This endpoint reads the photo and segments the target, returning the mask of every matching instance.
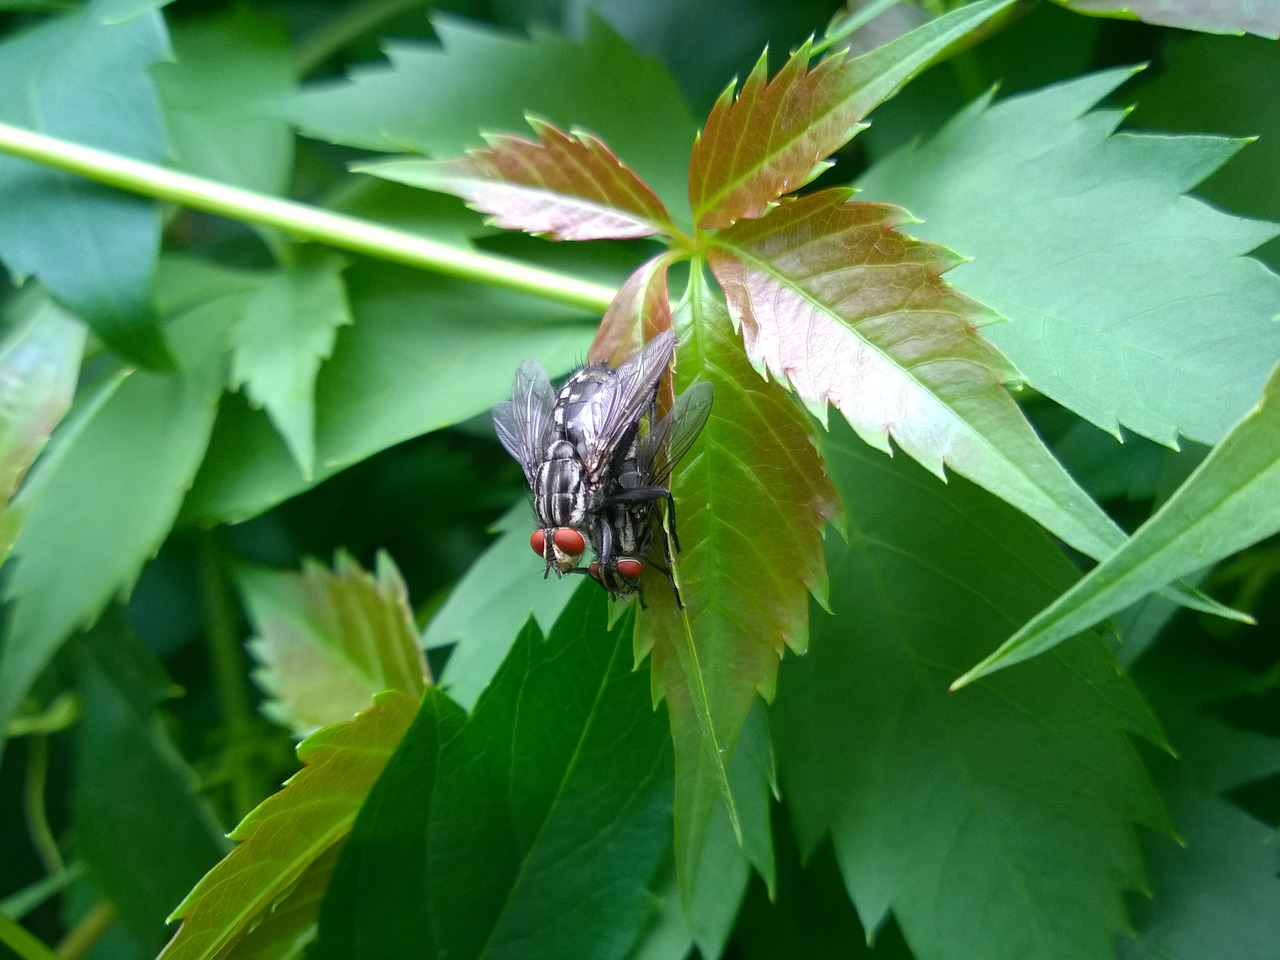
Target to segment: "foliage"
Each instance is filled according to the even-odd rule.
[[[61,956],[200,958],[460,956],[665,958],[780,955],[951,958],[1271,957],[1280,929],[1280,865],[1268,840],[1280,806],[1277,509],[1280,188],[1267,173],[1280,111],[1270,91],[1280,60],[1270,6],[1205,0],[821,4],[713,3],[450,5],[469,20],[404,2],[239,4],[0,3],[0,316],[0,466],[6,499],[0,518],[0,810],[0,934],[21,958]],[[618,362],[667,327],[681,340],[664,399],[703,379],[716,388],[708,425],[672,477],[681,547],[674,566],[685,607],[655,570],[634,613],[585,577],[539,578],[521,470],[495,444],[488,413],[527,356],[557,377],[585,360]],[[1128,28],[1078,13],[1137,17]]]

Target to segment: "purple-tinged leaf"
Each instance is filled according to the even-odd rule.
[[[662,254],[644,263],[625,281],[605,313],[596,336],[586,356],[591,363],[607,362],[615,367],[638,353],[643,344],[671,326],[672,322],[667,277],[667,272],[672,260],[671,254]]]
[[[1023,510],[1074,547],[1095,557],[1105,556],[1123,540],[1123,534],[1071,478],[1035,434],[1005,387],[1019,375],[976,328],[1000,318],[996,313],[945,284],[939,276],[962,259],[937,245],[918,242],[893,229],[910,217],[893,205],[848,202],[849,191],[831,190],[782,204],[766,218],[742,222],[716,236],[708,255],[754,363],[789,386],[820,416],[834,403],[864,441],[888,453],[890,436],[911,457],[942,478],[948,466]]]
[[[719,97],[693,149],[689,180],[690,198],[699,229],[723,228],[740,219],[762,216],[778,198],[799,188],[826,169],[825,160],[864,127],[860,120],[930,63],[951,44],[965,37],[1014,0],[983,0],[934,20],[862,57],[851,59],[839,52],[809,70],[810,45],[802,45],[772,81],[767,81],[767,57],[762,56],[735,99],[732,85]]]
[[[362,165],[355,169],[390,180],[462,197],[475,210],[491,215],[493,223],[506,229],[521,230],[559,240],[628,239],[673,232],[669,216],[656,194],[599,139],[586,132],[565,133],[548,122],[530,117],[529,122],[539,139],[534,140],[510,134],[487,135],[488,147],[473,150],[465,157],[443,160],[395,160]]]
[[[1153,24],[1212,33],[1237,34],[1246,32],[1273,39],[1280,37],[1280,4],[1273,0],[1056,0],[1062,5],[1078,13],[1138,20]]]

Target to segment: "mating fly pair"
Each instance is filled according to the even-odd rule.
[[[682,603],[670,571],[672,541],[678,550],[674,505],[667,482],[675,465],[691,446],[708,418],[712,401],[712,385],[698,382],[677,398],[670,412],[657,418],[657,388],[675,353],[675,336],[667,330],[648,343],[637,356],[615,368],[606,363],[586,365],[571,376],[557,394],[538,362],[527,359],[516,371],[511,400],[496,404],[493,413],[497,434],[505,449],[520,463],[530,487],[538,526],[529,542],[545,562],[544,573],[584,572],[596,578],[614,598],[640,593],[640,579],[646,562],[665,575]],[[658,511],[659,501],[668,503],[670,542]],[[651,555],[655,527],[662,537],[662,560]],[[588,544],[597,557],[584,571],[579,565]]]

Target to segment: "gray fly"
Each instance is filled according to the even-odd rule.
[[[605,512],[618,463],[634,448],[641,419],[655,407],[658,382],[674,357],[675,337],[669,330],[648,342],[638,355],[615,369],[607,364],[586,365],[571,377],[557,394],[537,361],[525,360],[517,370],[510,400],[495,405],[493,415],[496,432],[505,449],[520,463],[531,492],[538,525],[530,543],[545,560],[544,576],[553,570],[559,575],[578,566],[587,543],[611,543]]]

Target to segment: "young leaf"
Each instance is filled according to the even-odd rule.
[[[337,257],[324,257],[269,276],[248,302],[238,327],[231,374],[232,388],[244,387],[254,405],[264,407],[288,447],[303,476],[310,480],[315,468],[315,380],[322,361],[328,358],[333,348],[337,327],[352,323],[341,275],[347,264]]]
[[[697,128],[673,79],[655,59],[644,57],[629,47],[601,18],[589,16],[582,43],[534,29],[531,40],[504,34],[489,28],[439,16],[432,21],[440,46],[390,42],[385,45],[387,62],[356,68],[349,81],[312,83],[286,105],[288,114],[309,135],[366,149],[454,156],[477,142],[477,129],[520,130],[528,113],[547,118],[564,129],[574,126],[592,131],[615,149],[672,211],[684,207],[688,152]]]
[[[495,522],[498,537],[468,569],[424,631],[423,644],[428,650],[454,644],[439,681],[456,703],[469,710],[492,679],[530,615],[544,632],[549,632],[577,589],[596,589],[575,576],[542,580],[540,562],[529,546],[529,537],[534,528],[532,510],[524,499]]]
[[[71,646],[83,707],[82,722],[78,724],[75,848],[99,894],[111,901],[134,936],[150,951],[158,950],[164,939],[164,918],[188,889],[227,850],[222,828],[197,790],[197,779],[171,739],[157,707],[174,689],[159,663],[134,639],[120,614],[112,614],[92,634]],[[158,812],[163,812],[163,826],[157,823]]]
[[[211,441],[210,452],[182,514],[190,522],[246,518],[395,443],[481,415],[510,390],[512,372],[523,359],[533,356],[551,371],[569,370],[584,355],[594,328],[584,323],[585,315],[498,289],[428,276],[420,271],[365,262],[354,264],[345,275],[354,324],[341,330],[331,358],[320,367],[316,383],[316,470],[310,482],[303,478],[267,419],[229,402]]]
[[[538,138],[534,140],[504,133],[486,136],[488,148],[470,150],[466,157],[440,161],[404,159],[358,165],[353,169],[398,182],[461,197],[474,209],[491,215],[491,222],[505,229],[521,230],[559,240],[628,239],[674,232],[668,213],[652,190],[599,139],[581,130],[569,135],[546,121],[530,116],[528,120]]]
[[[148,309],[147,295],[160,240],[160,221],[153,203],[24,161],[0,155],[0,257],[17,278],[35,275],[56,297],[69,304],[110,346],[136,361],[157,367],[170,362],[162,331]],[[114,24],[103,19],[105,0],[94,0],[75,12],[45,22],[0,44],[0,121],[156,163],[165,151],[159,107],[148,68],[168,53],[163,17],[155,12]]]
[[[1280,6],[1271,2],[1250,0],[1056,0],[1062,5],[1078,13],[1138,20],[1159,25],[1214,33],[1235,34],[1246,32],[1273,39],[1280,37]]]
[[[645,343],[662,331],[671,328],[672,322],[667,279],[667,272],[672,260],[672,254],[662,254],[644,263],[625,281],[602,318],[598,332],[587,354],[588,363],[606,362],[616,367],[637,354]]]
[[[912,231],[975,257],[948,277],[956,286],[997,309],[1012,321],[986,331],[1033,387],[1114,435],[1120,425],[1169,446],[1176,446],[1178,434],[1213,444],[1252,406],[1280,355],[1280,325],[1272,322],[1280,299],[1280,278],[1243,255],[1276,234],[1277,227],[1232,217],[1182,194],[1222,164],[1243,142],[1211,138],[1112,134],[1122,114],[1086,111],[1133,73],[1121,68],[989,105],[985,98],[970,106],[927,144],[905,150],[873,168],[861,184],[867,196],[899,202],[926,220]]]
[[[814,619],[811,652],[784,664],[771,722],[785,796],[806,858],[829,834],[849,893],[868,932],[892,911],[914,955],[931,960],[1102,960],[1113,956],[1115,936],[1126,928],[1122,892],[1144,885],[1134,823],[1168,828],[1159,801],[1129,738],[1131,732],[1159,741],[1160,733],[1142,700],[1098,637],[1084,637],[1041,659],[959,694],[947,693],[951,670],[1076,576],[1074,568],[1036,527],[1015,511],[961,480],[940,486],[908,459],[879,457],[837,421],[822,448],[847,505],[849,540],[827,539],[833,616]]]
[[[163,960],[203,960],[248,954],[248,947],[268,938],[295,940],[309,936],[319,905],[319,894],[335,862],[336,852],[346,839],[358,811],[413,719],[418,700],[402,691],[389,690],[377,696],[373,706],[348,722],[320,729],[297,746],[302,769],[288,781],[284,789],[263,802],[240,823],[230,837],[239,844],[196,885],[169,918],[183,920],[182,926],[160,955]]]
[[[247,7],[235,7],[231,13],[213,19],[179,21],[173,36],[173,62],[158,64],[153,71],[176,164],[182,170],[223,183],[271,194],[283,194],[287,189],[293,158],[293,133],[286,121],[269,115],[269,104],[290,94],[294,88],[293,62],[284,25],[260,16]]]
[[[807,417],[785,393],[763,382],[751,367],[721,305],[695,272],[689,298],[677,318],[676,331],[682,341],[677,366],[678,392],[697,379],[714,383],[715,403],[701,436],[672,479],[681,551],[675,561],[686,609],[677,609],[670,589],[660,576],[649,576],[646,589],[649,608],[640,612],[636,635],[636,657],[651,656],[653,697],[667,700],[676,754],[676,864],[682,890],[689,892],[717,793],[728,792],[726,765],[757,698],[772,699],[779,660],[788,648],[802,653],[807,645],[810,592],[825,603],[826,581],[821,549],[823,524],[839,514],[838,499],[824,471]]]
[[[76,386],[86,334],[83,324],[41,294],[23,304],[26,315],[0,343],[0,499],[0,564],[6,558],[20,527],[23,512],[10,508],[8,500],[70,404]]]
[[[271,698],[261,707],[267,716],[301,736],[326,725],[345,721],[368,706],[375,694],[386,689],[398,690],[416,699],[422,695],[428,670],[420,648],[404,582],[388,554],[378,553],[376,576],[366,573],[349,555],[339,552],[333,571],[313,561],[305,561],[301,575],[248,567],[237,571],[236,580],[256,634],[247,646],[260,665],[254,678]]]
[[[641,675],[631,670],[630,628],[606,629],[607,601],[602,590],[577,593],[546,640],[529,625],[469,717],[438,688],[428,689],[421,711],[360,813],[322,906],[315,960],[428,956],[514,958],[625,957],[652,916],[654,904],[647,885],[670,838],[670,749]]]
[[[762,55],[735,99],[732,84],[717,101],[693,149],[689,173],[689,195],[699,229],[723,228],[742,218],[761,217],[778,198],[806,184],[826,168],[824,161],[866,125],[858,122],[952,44],[967,35],[1014,0],[980,0],[930,22],[863,57],[847,61],[843,53],[831,56],[809,71],[810,45],[802,45],[773,80],[767,81],[767,58]]]
[[[894,230],[908,215],[891,205],[851,202],[847,191],[829,190],[784,203],[764,218],[739,223],[714,237],[708,258],[740,326],[752,360],[795,390],[808,406],[824,413],[827,402],[836,405],[864,441],[888,453],[890,436],[910,456],[942,478],[946,467],[981,484],[1024,511],[1076,548],[1098,558],[1123,541],[1123,534],[1079,488],[1036,435],[1005,388],[1018,374],[976,329],[1000,317],[938,278],[960,260],[955,254],[935,245],[918,242]]]
[[[113,597],[130,591],[141,568],[169,532],[182,499],[204,455],[224,378],[222,356],[234,316],[221,301],[186,313],[169,327],[179,369],[169,375],[136,370],[89,408],[70,430],[59,434],[37,464],[16,502],[27,518],[14,546],[15,565],[3,589],[10,606],[0,647],[0,731],[31,684],[69,634],[90,625]]]
[[[1210,453],[1184,484],[1126,543],[957,681],[958,685],[1037,654],[1141,599],[1145,594],[1280,531],[1280,370],[1278,366],[1266,387],[1261,402]]]

